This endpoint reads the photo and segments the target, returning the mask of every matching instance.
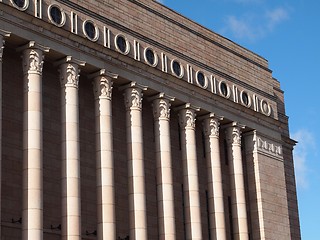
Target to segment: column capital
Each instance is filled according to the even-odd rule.
[[[217,116],[216,114],[212,113],[208,114],[200,117],[200,118],[198,119],[203,120],[203,125],[204,133],[206,137],[219,137],[219,133],[220,121],[224,119],[223,118],[222,116]]]
[[[159,94],[149,98],[149,101],[152,101],[153,111],[153,113],[155,120],[161,119],[164,120],[169,120],[170,116],[170,109],[171,105],[170,103],[172,100],[173,102],[175,98],[167,95],[163,93],[159,93]]]
[[[2,29],[0,29],[0,38],[9,37],[10,37],[11,33],[11,32],[6,31]]]
[[[224,126],[226,133],[226,139],[228,144],[237,145],[241,145],[241,130],[245,128],[245,125],[243,125],[237,122],[233,122]]]
[[[141,85],[135,82],[131,82],[131,83],[125,85],[121,87],[120,86],[120,90],[125,90],[124,96],[125,98],[125,105],[127,110],[132,109],[138,110],[142,110],[142,103],[143,95],[142,91],[148,90],[147,89],[147,87],[143,85]]]
[[[1,28],[0,31],[0,62],[2,62],[3,52],[5,42],[4,38],[9,37],[10,37],[11,33],[3,30]]]
[[[85,62],[75,59],[71,56],[68,56],[63,59],[55,63],[56,66],[60,66],[59,73],[60,71],[60,82],[62,87],[71,87],[78,88],[79,77],[80,69],[81,66],[85,66]]]
[[[95,99],[100,99],[104,98],[110,100],[111,100],[112,94],[112,90],[113,80],[118,78],[118,75],[107,71],[105,69],[101,69],[101,70],[88,76],[89,80],[91,78],[95,79],[93,81],[93,88]]]
[[[179,118],[180,126],[182,129],[189,128],[193,129],[195,128],[196,114],[197,111],[200,111],[200,108],[194,106],[189,103],[187,103],[183,105],[176,108],[174,109],[177,111],[179,111]]]
[[[22,57],[23,61],[23,73],[26,74],[31,74],[29,73],[37,74],[41,75],[42,74],[44,55],[45,52],[49,52],[49,48],[39,44],[34,41],[30,41],[30,42],[18,48],[17,51],[22,51],[23,53]]]

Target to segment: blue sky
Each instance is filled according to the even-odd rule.
[[[158,1],[208,28],[257,53],[267,59],[274,76],[280,81],[281,87],[285,92],[286,113],[289,117],[289,124],[291,137],[299,142],[294,151],[300,220],[303,240],[319,240],[319,223],[320,209],[318,205],[320,201],[320,173],[319,154],[320,116],[319,97],[317,93],[320,89],[320,26],[320,1],[313,0],[309,1],[299,0],[164,0]]]

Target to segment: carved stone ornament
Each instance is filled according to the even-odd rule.
[[[168,99],[155,99],[153,102],[153,110],[154,118],[157,119],[162,119],[169,120],[170,116],[170,107],[171,105]]]
[[[44,55],[43,55],[41,50],[37,49],[27,49],[24,51],[23,58],[23,70],[24,74],[36,73],[37,74],[42,74],[43,64]]]
[[[3,54],[4,47],[5,41],[3,40],[1,40],[2,39],[0,36],[0,58],[0,62],[2,62]]]
[[[3,54],[3,53],[5,42],[4,38],[9,37],[10,37],[11,33],[3,30],[1,28],[0,30],[0,62],[2,62]]]
[[[142,89],[138,88],[127,88],[125,94],[124,93],[125,99],[125,105],[127,110],[132,109],[141,110],[142,108],[142,98],[143,96]]]
[[[78,88],[79,76],[79,72],[80,72],[77,65],[75,64],[69,63],[65,63],[67,64],[62,64],[60,68],[60,79],[62,87],[74,87]]]
[[[213,137],[219,137],[219,128],[220,124],[218,119],[216,118],[208,118],[210,119],[206,119],[204,123],[204,132],[206,136]]]
[[[105,76],[98,76],[100,77],[96,77],[93,83],[94,87],[94,94],[96,99],[100,98],[104,98],[110,100],[111,100],[112,96],[112,89],[113,81]]]
[[[264,138],[257,136],[254,141],[255,141],[255,148],[258,152],[269,155],[270,156],[275,157],[279,159],[281,159],[283,158],[282,147],[281,145],[268,139],[268,140]]]
[[[180,124],[181,128],[185,129],[186,128],[190,128],[194,129],[195,128],[196,114],[194,110],[190,109],[181,109],[179,115],[180,120]]]
[[[227,128],[226,133],[226,139],[228,144],[239,145],[241,145],[241,131],[240,127],[234,126]]]

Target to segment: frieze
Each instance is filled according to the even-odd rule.
[[[115,32],[103,22],[90,16],[90,21],[81,15],[75,10],[67,12],[64,6],[59,4],[59,6],[53,3],[42,7],[50,9],[54,6],[56,11],[60,11],[63,18],[60,22],[55,22],[54,18],[45,15],[36,17],[41,18],[59,28],[63,28],[75,34],[85,38],[102,46],[132,58],[136,61],[143,62],[152,68],[156,68],[163,72],[171,75],[188,83],[211,92],[212,94],[220,96],[243,106],[256,112],[259,112],[267,116],[272,116],[273,112],[273,108],[268,100],[248,90],[230,82],[222,76],[218,77],[214,74],[191,64],[187,62],[183,62],[175,56],[173,56],[169,53],[158,51],[154,46],[150,46],[139,41],[122,33]],[[88,27],[95,30],[93,33],[87,32]],[[143,58],[139,57],[142,53],[149,54]],[[71,29],[66,23],[71,21]],[[65,18],[70,18],[67,22]],[[255,90],[259,93],[259,88]],[[49,15],[52,13],[49,10]],[[152,62],[150,59],[154,59]]]
[[[257,136],[255,141],[256,147],[256,149],[258,152],[273,156],[274,157],[282,159],[283,157],[282,146],[270,140],[268,140],[259,136]]]

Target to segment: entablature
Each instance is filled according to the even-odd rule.
[[[66,54],[74,56],[88,63],[84,70],[88,74],[96,71],[101,68],[105,68],[119,75],[119,83],[124,83],[128,81],[135,81],[148,86],[154,90],[162,93],[164,88],[167,94],[174,96],[182,102],[191,102],[205,111],[212,112],[243,123],[247,126],[255,126],[259,125],[256,121],[261,122],[265,121],[265,126],[261,126],[265,130],[270,128],[277,132],[277,112],[276,102],[273,96],[235,79],[225,74],[220,75],[213,71],[207,66],[202,67],[181,57],[174,55],[175,51],[162,47],[160,43],[151,45],[149,40],[145,42],[143,36],[138,37],[126,34],[126,29],[117,29],[103,23],[100,19],[86,18],[82,15],[70,11],[65,25],[58,26],[45,16],[44,10],[41,18],[30,15],[27,10],[13,10],[8,1],[1,16],[1,28],[11,31],[14,35],[26,40],[36,38],[39,43],[50,47],[52,56],[47,59],[54,61]],[[49,10],[58,5],[52,4],[48,6],[44,4],[41,8]],[[90,23],[92,33],[85,29],[86,23]],[[12,13],[17,11],[21,12],[21,16]],[[77,22],[73,27],[67,23]],[[61,5],[61,9],[67,13],[70,9],[64,10]],[[24,22],[25,18],[31,21]],[[62,17],[61,21],[66,20]]]

